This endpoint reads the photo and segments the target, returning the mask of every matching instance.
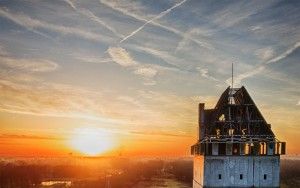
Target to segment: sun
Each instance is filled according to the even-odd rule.
[[[100,155],[113,149],[114,145],[115,145],[113,137],[111,133],[107,131],[102,129],[92,128],[77,128],[79,129],[75,129],[70,140],[71,147],[75,150],[85,155],[94,156]]]

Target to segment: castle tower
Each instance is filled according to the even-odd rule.
[[[202,103],[199,104],[199,129],[198,142],[191,147],[191,152],[194,157],[194,167],[193,188],[224,187],[280,187],[280,155],[285,153],[286,143],[278,141],[271,129],[271,125],[267,123],[245,88],[246,87],[236,88],[232,88],[228,87],[221,96],[214,109],[205,109],[205,105]]]

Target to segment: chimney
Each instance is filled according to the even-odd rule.
[[[198,116],[199,116],[198,122],[199,126],[199,134],[198,138],[199,142],[203,137],[204,139],[204,129],[205,131],[204,126],[205,128],[204,121],[205,121],[204,118],[204,112],[205,104],[203,103],[199,103],[199,109],[198,114],[199,112]]]

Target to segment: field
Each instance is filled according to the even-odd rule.
[[[193,170],[193,163],[191,158],[171,159],[139,159],[117,158],[74,158],[52,159],[3,159],[0,164],[0,187],[3,188],[54,188],[62,188],[66,187],[75,188],[104,188],[108,187],[115,188],[123,188],[127,187],[140,188],[144,187],[148,188],[153,187],[172,187],[185,188],[192,187]],[[283,159],[281,162],[281,188],[295,188],[300,186],[300,160]]]
[[[283,159],[285,160],[281,160],[281,188],[299,188],[300,186],[300,160],[293,160]]]

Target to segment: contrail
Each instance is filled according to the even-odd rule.
[[[212,45],[196,39],[191,36],[186,36],[185,33],[182,32],[176,29],[169,26],[163,25],[154,21],[150,23],[150,24],[154,26],[159,27],[175,34],[181,37],[185,37],[195,43],[202,47],[209,49],[214,49],[214,47]],[[131,17],[135,19],[143,22],[147,22],[148,20],[124,9],[119,7],[116,7],[109,2],[108,2],[104,0],[99,0],[101,4],[102,4],[110,8],[123,14],[123,15]]]
[[[141,30],[147,25],[150,23],[151,23],[156,20],[161,18],[167,14],[174,9],[180,6],[188,0],[184,0],[182,1],[181,2],[176,4],[172,7],[160,13],[160,14],[149,20],[140,27],[127,36],[123,38],[120,42],[121,43],[125,41],[136,34],[137,33]]]
[[[294,46],[290,48],[286,51],[280,55],[266,62],[265,64],[268,64],[276,62],[286,57],[292,53],[297,49],[300,47],[300,42],[297,42]]]
[[[41,32],[37,30],[32,26],[24,24],[25,21],[23,20],[19,20],[17,19],[9,13],[9,11],[2,8],[0,8],[0,16],[2,16],[13,21],[14,22],[20,25],[25,27],[27,30],[39,35],[56,42],[53,38],[48,35]],[[26,21],[28,21],[27,19]]]
[[[68,4],[75,10],[77,9],[75,5],[72,0],[63,0]]]

